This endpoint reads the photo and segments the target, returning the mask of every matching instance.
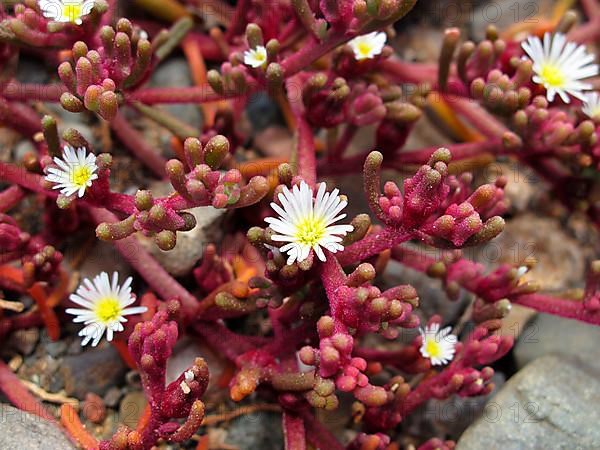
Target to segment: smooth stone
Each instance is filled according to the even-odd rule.
[[[7,450],[39,450],[43,449],[62,450],[73,450],[77,449],[56,425],[38,416],[30,414],[6,404],[0,404],[0,448]]]
[[[537,359],[513,376],[487,404],[481,417],[465,431],[458,442],[455,450],[535,450],[542,449],[565,450],[595,450],[600,448],[600,429],[597,425],[600,420],[600,373],[598,369],[578,359],[557,355],[549,355]]]

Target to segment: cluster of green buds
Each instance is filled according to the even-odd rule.
[[[219,170],[229,154],[229,142],[224,136],[218,135],[211,138],[204,146],[197,138],[188,138],[184,144],[185,161],[174,159],[166,162],[166,171],[176,193],[165,198],[155,199],[150,191],[140,189],[135,196],[135,210],[128,218],[116,223],[103,223],[98,226],[96,232],[99,238],[110,241],[122,239],[137,231],[141,231],[147,235],[155,237],[156,244],[163,250],[172,250],[176,243],[176,232],[189,231],[197,225],[194,216],[184,210],[201,206],[212,206],[216,208],[236,208],[245,207],[258,202],[267,194],[269,187],[267,180],[260,176],[253,177],[242,187],[243,177],[239,170],[233,169],[226,171]]]
[[[152,65],[166,57],[185,35],[192,25],[191,19],[184,19],[174,25],[169,31],[165,30],[157,35],[151,44],[146,33],[127,19],[122,18],[117,21],[115,27],[105,26],[101,28],[99,35],[102,45],[97,49],[91,49],[82,41],[75,42],[72,49],[73,62],[63,62],[57,70],[68,91],[62,95],[60,100],[63,107],[70,112],[81,112],[87,109],[96,113],[106,120],[114,120],[120,105],[124,103],[127,92],[133,90],[148,78]]]

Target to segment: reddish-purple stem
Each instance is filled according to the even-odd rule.
[[[12,80],[11,82],[2,86],[2,96],[8,100],[15,101],[21,101],[25,102],[30,101],[59,102],[62,94],[68,90],[61,84],[51,84],[47,85],[43,84],[27,83],[20,83]]]
[[[287,411],[284,411],[282,419],[282,425],[284,434],[285,446],[285,450],[306,450],[306,439],[304,423],[301,417]]]
[[[3,361],[0,361],[0,389],[12,404],[19,409],[38,416],[51,422],[56,421],[53,415],[34,397],[29,392],[19,379]]]
[[[304,421],[307,440],[313,444],[317,448],[331,450],[344,450],[345,448],[322,423],[318,421],[312,413],[307,409],[303,409],[300,413]]]
[[[411,239],[414,233],[403,230],[398,230],[390,228],[385,228],[380,231],[370,234],[363,239],[345,248],[344,251],[337,255],[337,259],[342,266],[358,263]]]
[[[9,210],[13,207],[17,205],[25,196],[25,192],[17,185],[13,185],[0,193],[0,211],[5,212]]]
[[[195,87],[174,87],[152,88],[142,89],[132,93],[127,96],[127,101],[138,101],[148,105],[166,103],[170,104],[187,103],[205,103],[219,101],[244,95],[250,95],[254,90],[251,85],[247,90],[238,92],[232,91],[225,94],[217,94],[208,84]]]
[[[144,249],[135,236],[130,236],[112,243],[123,257],[145,280],[152,289],[161,297],[166,300],[177,299],[181,302],[186,317],[193,318],[198,304],[197,299],[191,294],[169,274],[165,270],[156,260],[155,258]],[[117,222],[118,218],[108,210],[99,208],[90,208],[89,211],[95,222],[98,224],[105,222],[110,223]]]
[[[119,113],[111,123],[111,127],[117,136],[122,142],[131,152],[160,178],[165,178],[165,168],[166,160],[154,149],[147,143],[141,133],[131,126],[125,117]]]

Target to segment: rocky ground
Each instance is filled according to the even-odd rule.
[[[502,330],[519,338],[513,351],[495,366],[497,390],[488,398],[432,401],[399,427],[397,439],[408,446],[420,439],[439,435],[458,440],[458,450],[484,449],[600,449],[599,415],[600,385],[600,329],[515,307]],[[2,347],[2,357],[35,394],[51,409],[66,401],[78,407],[85,424],[97,437],[109,437],[121,422],[134,428],[146,404],[137,374],[127,368],[112,346],[82,349],[73,327],[65,319],[61,341],[51,342],[43,330],[33,329],[15,332]],[[539,262],[528,276],[540,282],[546,291],[561,292],[582,288],[585,264],[597,255],[600,243],[596,232],[577,214],[569,214],[549,196],[542,182],[512,162],[504,161],[477,175],[482,180],[501,173],[508,176],[511,205],[506,232],[490,244],[469,256],[490,265],[502,262],[518,263],[530,255]],[[443,26],[461,26],[470,37],[479,38],[490,21],[502,28],[529,17],[531,11],[543,13],[552,2],[543,0],[455,2],[443,0],[422,3],[399,28],[395,45],[406,59],[427,61],[436,58]],[[209,417],[200,435],[208,434],[211,449],[282,449],[279,413],[274,405],[253,399],[242,405],[232,404],[214,380],[206,399]],[[153,191],[160,190],[149,174],[111,139],[104,128],[84,115],[72,115],[48,104],[37,107],[61,117],[60,128],[75,127],[95,145],[117,154],[113,181],[116,188],[126,192],[136,187],[152,186]],[[57,426],[16,410],[5,403],[0,404],[0,449],[65,449],[74,448]],[[204,209],[194,213],[203,224],[178,241],[177,249],[167,255],[152,246],[153,252],[172,274],[184,278],[201,256],[202,243],[217,241],[230,218],[213,210]],[[253,152],[269,156],[287,156],[293,143],[276,107],[264,97],[256,99],[240,128],[259,129],[251,144]],[[65,251],[70,266],[85,278],[104,270],[119,270],[123,276],[131,271],[108,244],[97,243],[92,235],[75,235]],[[449,302],[437,282],[398,265],[390,265],[383,282],[395,280],[413,284],[421,295],[424,314],[441,313],[448,320],[458,320],[472,299],[464,294],[457,302]],[[206,358],[216,379],[225,368],[221,359],[199,343],[185,337],[171,362],[171,373],[178,373],[197,354]],[[154,76],[153,85],[192,85],[184,58],[174,55]],[[0,159],[19,160],[31,147],[16,135],[4,129],[0,130]],[[168,157],[170,134],[146,119],[136,118],[136,124],[150,142]],[[449,139],[425,119],[409,143],[410,148],[446,143]],[[194,105],[169,107],[169,112],[197,128],[201,125],[201,113]],[[42,83],[51,76],[30,60],[21,66],[21,80]],[[348,418],[333,413],[321,416],[339,436],[353,435]],[[337,179],[337,183],[351,200],[362,197],[353,180]],[[24,206],[20,212],[20,222],[26,227],[40,222],[34,209]],[[364,212],[367,208],[355,201],[350,212]],[[459,4],[464,8],[458,13],[451,13]],[[357,140],[367,146],[368,138]]]

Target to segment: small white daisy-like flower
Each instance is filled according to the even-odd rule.
[[[451,327],[446,327],[440,331],[440,326],[437,322],[420,330],[423,341],[420,350],[423,357],[430,359],[432,365],[442,365],[447,363],[453,359],[455,352],[455,348],[457,341],[457,337],[451,334]]]
[[[272,207],[280,218],[269,217],[264,219],[277,234],[272,237],[272,241],[288,242],[280,248],[280,252],[288,254],[287,264],[291,264],[295,261],[301,262],[308,257],[312,249],[321,261],[327,261],[322,248],[334,253],[343,250],[342,237],[353,230],[353,225],[331,225],[346,217],[346,214],[338,214],[347,206],[347,202],[340,199],[338,188],[331,192],[327,192],[325,183],[320,184],[316,197],[313,200],[313,191],[305,182],[301,182],[300,186],[295,185],[291,191],[284,186],[284,192],[279,194],[279,200],[283,207],[271,202]]]
[[[78,25],[82,24],[82,18],[90,13],[94,6],[95,0],[39,0],[38,4],[44,16],[45,17],[57,22],[68,23],[74,23]]]
[[[600,93],[593,91],[595,92],[589,92],[584,95],[582,110],[584,114],[586,114],[590,118],[594,119],[595,118],[600,119]]]
[[[63,195],[69,196],[77,192],[79,197],[83,197],[86,189],[92,185],[92,182],[98,178],[96,172],[99,168],[96,164],[96,156],[91,153],[86,155],[86,148],[75,149],[65,145],[62,158],[55,157],[53,161],[57,164],[58,168],[52,167],[48,169],[48,175],[44,178],[49,182],[54,183],[53,189],[59,189]]]
[[[248,50],[244,52],[244,62],[245,64],[254,68],[258,68],[262,66],[266,63],[267,59],[267,52],[265,46],[257,46],[256,48]]]
[[[352,48],[356,60],[372,59],[381,53],[385,45],[387,38],[386,34],[383,32],[373,32],[356,37],[347,43]]]
[[[557,93],[566,104],[570,102],[569,95],[584,101],[583,91],[593,88],[590,84],[580,81],[598,74],[600,68],[594,62],[595,57],[586,50],[585,46],[572,42],[568,42],[564,34],[558,33],[552,35],[547,32],[542,40],[535,36],[530,36],[522,43],[522,47],[532,61],[534,74],[533,81],[546,87],[548,101],[553,101]]]
[[[128,277],[121,287],[118,283],[118,273],[114,271],[111,282],[107,273],[103,272],[94,278],[93,282],[85,278],[75,293],[70,295],[70,300],[84,308],[69,308],[65,312],[76,316],[72,321],[86,325],[78,334],[83,337],[81,345],[85,346],[91,340],[95,348],[106,331],[107,341],[113,340],[113,334],[124,330],[123,323],[128,321],[124,316],[146,312],[147,308],[143,306],[133,307],[128,307],[135,302],[135,298],[131,293],[131,286],[132,278]]]

